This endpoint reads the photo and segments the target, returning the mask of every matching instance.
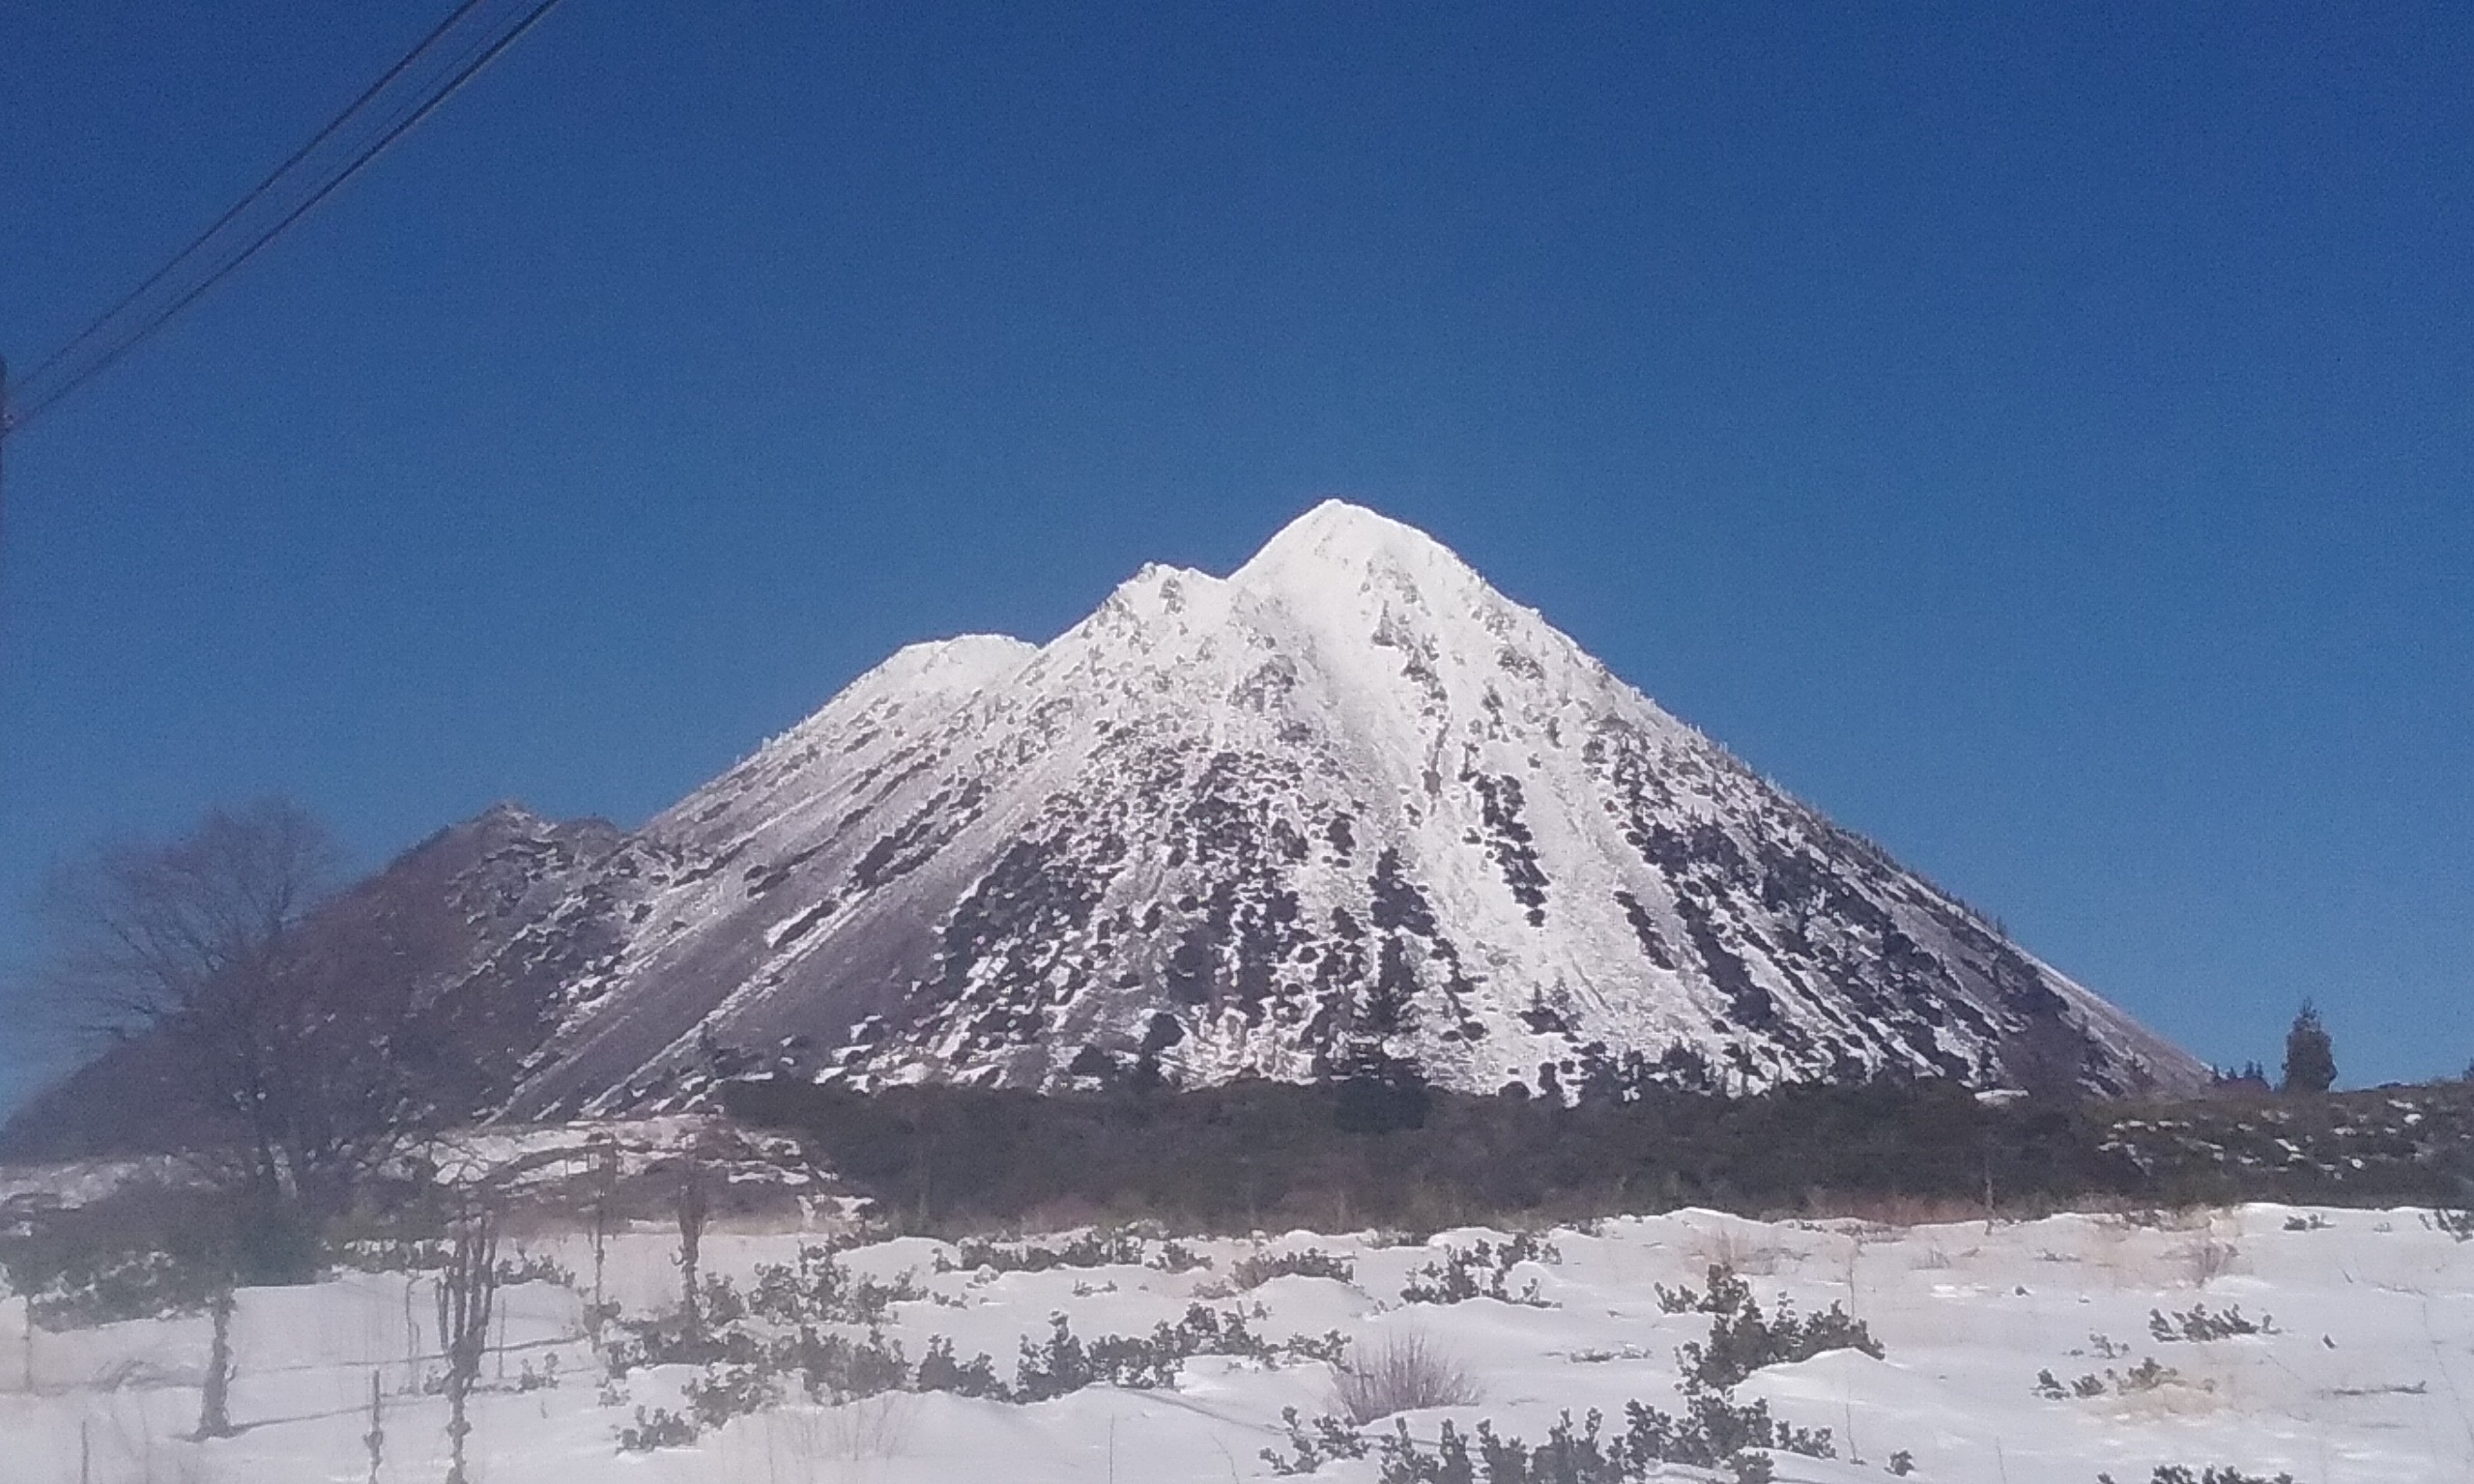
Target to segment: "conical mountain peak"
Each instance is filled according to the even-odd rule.
[[[1276,591],[1384,577],[1415,587],[1421,579],[1485,588],[1482,580],[1452,551],[1422,530],[1366,507],[1334,498],[1323,501],[1286,526],[1229,579],[1233,584],[1255,590]]]
[[[665,1105],[735,1067],[862,1086],[923,1078],[1075,1087],[1148,1065],[1178,1085],[1332,1075],[1371,1056],[1414,1063],[1438,1083],[1477,1091],[1727,1085],[1919,1074],[1991,1085],[2059,1073],[2094,1090],[2194,1085],[2204,1070],[2100,999],[2015,947],[1997,928],[1678,723],[1419,529],[1335,499],[1301,515],[1229,577],[1149,566],[1047,646],[979,636],[906,649],[650,824],[524,940],[569,978],[503,1108],[516,1117]]]

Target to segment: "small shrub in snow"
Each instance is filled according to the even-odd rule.
[[[1143,1240],[1134,1232],[1121,1229],[1099,1229],[1074,1237],[1054,1248],[1034,1242],[1000,1242],[969,1238],[958,1243],[951,1258],[940,1253],[935,1263],[936,1272],[974,1271],[985,1269],[999,1272],[1039,1272],[1060,1268],[1088,1268],[1141,1265],[1145,1256]]]
[[[2104,1395],[2108,1387],[2105,1380],[2091,1373],[2081,1376],[2065,1385],[2049,1368],[2040,1371],[2031,1391],[2036,1395],[2051,1400],[2090,1399]]]
[[[1803,1322],[1783,1311],[1775,1322],[1764,1317],[1740,1280],[1722,1267],[1712,1269],[1707,1295],[1682,1290],[1660,1298],[1674,1313],[1699,1309],[1715,1317],[1710,1345],[1688,1344],[1678,1351],[1684,1409],[1681,1416],[1637,1401],[1626,1404],[1625,1433],[1605,1437],[1602,1414],[1593,1410],[1577,1428],[1568,1411],[1538,1446],[1496,1435],[1484,1421],[1467,1438],[1446,1421],[1431,1451],[1415,1443],[1404,1420],[1380,1441],[1381,1484],[1631,1484],[1659,1475],[1667,1464],[1731,1469],[1740,1484],[1758,1484],[1772,1477],[1772,1450],[1824,1458],[1836,1456],[1829,1429],[1803,1429],[1773,1417],[1766,1401],[1737,1404],[1732,1389],[1752,1368],[1841,1348],[1857,1348],[1879,1358],[1884,1352],[1863,1327],[1836,1309]]]
[[[2208,1467],[2198,1473],[2186,1466],[2165,1465],[2154,1469],[2148,1484],[2295,1484],[2292,1476],[2285,1471],[2271,1477],[2251,1474],[2232,1468]],[[2110,1474],[2099,1473],[2099,1484],[2114,1484]]]
[[[813,1400],[834,1400],[870,1396],[906,1387],[913,1379],[900,1345],[875,1330],[856,1342],[833,1331],[804,1327],[794,1335],[775,1342],[767,1359],[775,1371],[798,1373],[805,1393]]]
[[[1002,1397],[1016,1403],[1036,1403],[1102,1383],[1140,1390],[1172,1385],[1183,1360],[1201,1355],[1235,1356],[1276,1364],[1286,1360],[1310,1359],[1337,1362],[1346,1347],[1339,1331],[1272,1342],[1252,1331],[1244,1315],[1194,1304],[1178,1324],[1160,1323],[1149,1337],[1104,1335],[1086,1342],[1074,1334],[1066,1315],[1051,1315],[1051,1333],[1043,1341],[1022,1340],[1015,1384]]]
[[[996,1378],[991,1356],[981,1353],[965,1363],[958,1358],[950,1339],[940,1336],[930,1339],[917,1370],[915,1384],[919,1391],[943,1391],[973,1398],[1002,1398],[1007,1390],[1003,1383]]]
[[[778,1404],[783,1396],[780,1374],[767,1364],[717,1364],[687,1383],[682,1391],[695,1423],[701,1431],[720,1428],[736,1416],[753,1414]]]
[[[1421,1332],[1410,1331],[1389,1335],[1377,1344],[1356,1346],[1335,1373],[1335,1401],[1351,1423],[1362,1425],[1397,1413],[1438,1407],[1469,1405],[1481,1400],[1481,1390],[1465,1366]]]
[[[1174,1239],[1162,1241],[1158,1251],[1145,1259],[1145,1266],[1169,1273],[1180,1273],[1212,1267],[1212,1259],[1196,1252],[1185,1243]]]
[[[776,1325],[837,1323],[877,1326],[888,1320],[893,1303],[922,1300],[928,1294],[906,1273],[888,1282],[850,1273],[829,1248],[802,1243],[790,1264],[758,1264],[744,1301],[744,1312]]]
[[[1601,1413],[1592,1411],[1578,1426],[1567,1411],[1539,1445],[1499,1436],[1483,1421],[1467,1437],[1447,1421],[1431,1448],[1417,1443],[1403,1420],[1379,1444],[1382,1484],[1634,1484],[1662,1474],[1666,1464],[1730,1469],[1741,1484],[1756,1484],[1773,1477],[1770,1452],[1785,1451],[1823,1459],[1836,1456],[1829,1429],[1804,1429],[1773,1417],[1766,1401],[1737,1404],[1732,1390],[1744,1376],[1763,1366],[1852,1347],[1878,1358],[1884,1353],[1866,1327],[1837,1308],[1802,1320],[1783,1307],[1775,1319],[1765,1316],[1741,1279],[1721,1264],[1710,1269],[1708,1291],[1659,1290],[1659,1302],[1670,1313],[1704,1312],[1714,1319],[1710,1339],[1678,1350],[1684,1408],[1681,1416],[1637,1401],[1626,1404],[1625,1432],[1608,1438]]]
[[[1381,1484],[1636,1484],[1662,1476],[1666,1463],[1731,1469],[1740,1484],[1758,1484],[1774,1476],[1768,1451],[1777,1449],[1817,1457],[1834,1457],[1827,1430],[1805,1431],[1774,1422],[1763,1403],[1737,1410],[1724,1398],[1704,1391],[1696,1397],[1692,1417],[1683,1420],[1636,1402],[1626,1405],[1626,1431],[1609,1438],[1602,1414],[1593,1410],[1577,1426],[1568,1411],[1536,1446],[1499,1435],[1483,1420],[1467,1436],[1447,1420],[1430,1448],[1413,1439],[1404,1420],[1377,1442]]]
[[[1836,1457],[1829,1428],[1802,1429],[1772,1417],[1766,1400],[1738,1405],[1730,1392],[1697,1386],[1685,1379],[1685,1413],[1680,1417],[1636,1402],[1626,1405],[1627,1445],[1644,1466],[1669,1462],[1713,1467],[1731,1463],[1746,1450],[1781,1450],[1817,1458]]]
[[[2149,1331],[2157,1341],[2167,1343],[2187,1342],[2201,1343],[2237,1336],[2278,1333],[2271,1315],[2263,1315],[2257,1323],[2243,1316],[2237,1303],[2221,1312],[2210,1312],[2203,1303],[2170,1315],[2152,1308],[2149,1318]]]
[[[2331,1224],[2318,1213],[2312,1213],[2305,1215],[2288,1216],[2283,1224],[2283,1230],[2289,1232],[2304,1232],[2329,1229]]]
[[[2109,1389],[2121,1397],[2151,1391],[2182,1382],[2179,1371],[2162,1365],[2151,1356],[2125,1373],[2108,1367],[2101,1377],[2090,1372],[2064,1384],[2050,1369],[2040,1370],[2032,1393],[2050,1400],[2093,1399],[2105,1395]]]
[[[622,1427],[618,1435],[618,1445],[622,1451],[647,1452],[661,1448],[691,1446],[700,1436],[697,1423],[668,1408],[647,1409],[638,1406],[633,1425]]]
[[[1235,1291],[1250,1291],[1277,1277],[1291,1276],[1329,1278],[1347,1283],[1354,1281],[1354,1265],[1350,1259],[1311,1247],[1300,1251],[1252,1254],[1235,1263],[1229,1270],[1229,1281]]]
[[[1005,1399],[1021,1403],[1043,1402],[1103,1382],[1133,1389],[1146,1389],[1172,1384],[1181,1358],[1171,1348],[1118,1336],[1105,1336],[1087,1343],[1073,1333],[1067,1315],[1051,1315],[1051,1331],[1045,1341],[1021,1340],[1016,1382]]]
[[[1523,1262],[1559,1263],[1560,1255],[1551,1243],[1524,1232],[1499,1244],[1482,1240],[1466,1248],[1447,1249],[1443,1256],[1414,1270],[1400,1296],[1408,1302],[1455,1303],[1482,1298],[1535,1307],[1552,1307],[1540,1295],[1535,1279],[1516,1292],[1509,1286],[1512,1270]]]
[[[1369,1451],[1370,1443],[1340,1419],[1327,1414],[1316,1417],[1310,1425],[1305,1422],[1296,1407],[1284,1408],[1281,1415],[1290,1440],[1287,1453],[1266,1447],[1259,1454],[1275,1475],[1294,1476],[1313,1473],[1332,1459],[1361,1459]]]
[[[2163,1366],[2151,1356],[2130,1371],[2116,1378],[2111,1370],[2107,1372],[2108,1377],[2114,1379],[2116,1391],[2124,1395],[2156,1390],[2165,1385],[2179,1383],[2181,1374],[2175,1369]]]
[[[1688,1288],[1656,1291],[1661,1307],[1671,1313],[1698,1311],[1714,1317],[1708,1342],[1687,1343],[1677,1353],[1689,1380],[1710,1390],[1728,1391],[1754,1371],[1772,1364],[1801,1361],[1832,1350],[1854,1349],[1880,1359],[1885,1352],[1862,1322],[1851,1318],[1838,1303],[1820,1313],[1799,1317],[1785,1300],[1774,1317],[1766,1315],[1742,1279],[1722,1266],[1709,1269],[1707,1293],[1696,1294]]]
[[[538,1366],[531,1359],[523,1360],[514,1388],[520,1393],[558,1388],[560,1381],[560,1363],[557,1354],[544,1355]]]
[[[519,1251],[515,1257],[499,1261],[497,1282],[502,1286],[515,1286],[529,1283],[541,1282],[573,1289],[576,1285],[576,1274],[550,1255]]]
[[[2474,1240],[2474,1210],[2458,1210],[2441,1208],[2433,1210],[2423,1217],[2426,1226],[2445,1234],[2460,1243]]]

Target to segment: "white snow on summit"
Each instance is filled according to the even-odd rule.
[[[1146,1061],[1178,1083],[1328,1076],[1369,1056],[1413,1062],[1447,1085],[1562,1093],[1645,1080],[1754,1088],[1781,1080],[1926,1073],[1990,1084],[2059,1077],[2099,1089],[2199,1080],[2199,1065],[2009,942],[1989,923],[1778,789],[1651,701],[1423,532],[1356,505],[1329,500],[1296,520],[1230,576],[1148,565],[1047,645],[979,635],[906,648],[631,839],[571,899],[561,929],[588,939],[508,1108],[521,1115],[671,1105],[715,1075],[757,1070],[856,1082],[957,1077],[1042,1087],[1108,1078]]]

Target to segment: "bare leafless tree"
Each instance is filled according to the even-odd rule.
[[[41,982],[56,1002],[76,1007],[88,1027],[122,1040],[154,1040],[179,1095],[193,1105],[189,1130],[204,1152],[224,1157],[234,1183],[269,1202],[298,1202],[315,1213],[336,1208],[369,1166],[392,1154],[412,1126],[414,1088],[401,1061],[410,1007],[397,979],[371,971],[354,933],[303,930],[335,880],[339,853],[325,829],[296,803],[271,799],[240,808],[212,810],[190,830],[166,842],[108,845],[55,871],[42,900],[53,942]]]
[[[496,1224],[487,1209],[468,1204],[457,1218],[448,1262],[438,1277],[437,1313],[439,1331],[446,1362],[446,1391],[449,1412],[450,1465],[446,1484],[467,1484],[464,1442],[471,1430],[466,1414],[468,1398],[478,1380],[487,1342],[499,1280]]]

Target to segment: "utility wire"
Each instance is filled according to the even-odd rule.
[[[291,171],[346,126],[367,104],[413,67],[422,55],[484,1],[465,1],[313,135],[225,212],[180,249],[169,260],[26,374],[27,380],[38,378],[67,358],[177,270],[245,212],[263,198]]]
[[[40,386],[41,376],[73,357],[77,347],[97,338],[100,331],[171,275],[249,207],[265,197],[287,173],[348,125],[352,118],[408,71],[484,0],[468,0],[280,166],[151,276],[25,378],[38,386],[11,414],[0,402],[0,442],[89,383],[147,340],[198,299],[243,266],[445,102],[549,14],[561,0],[536,0],[512,27],[472,51],[381,133],[280,218],[223,258],[204,277],[119,336],[99,356],[62,374],[56,385]]]

